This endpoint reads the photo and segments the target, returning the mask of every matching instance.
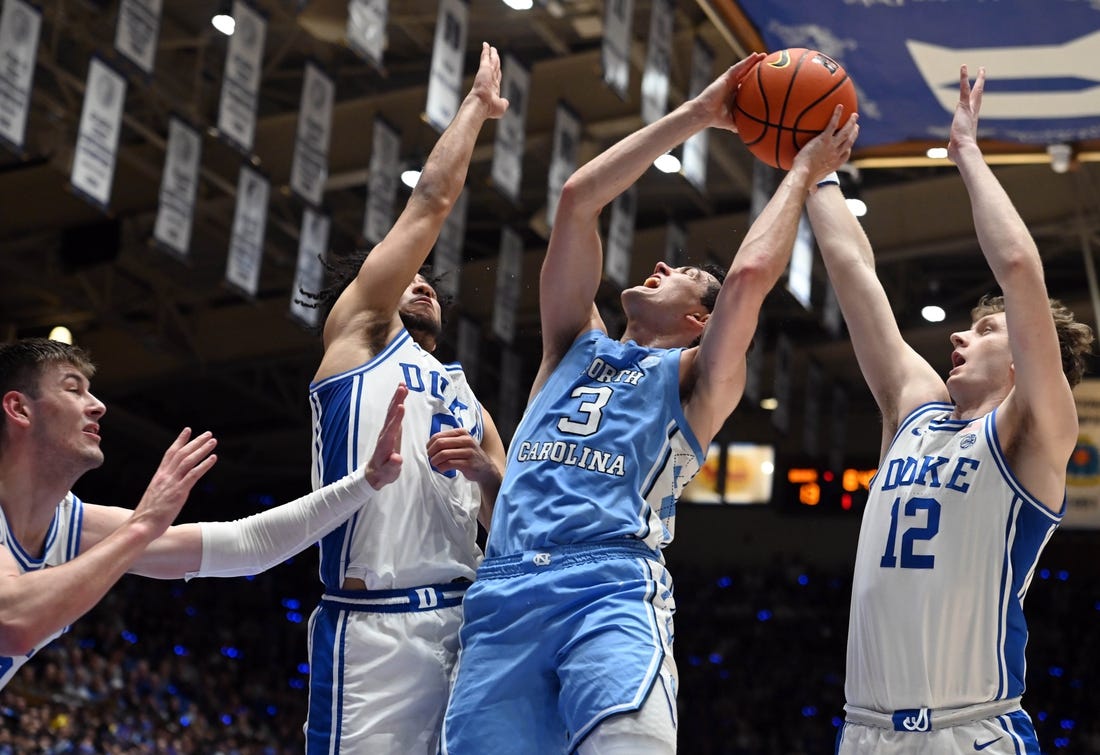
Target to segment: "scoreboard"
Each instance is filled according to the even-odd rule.
[[[873,469],[846,468],[840,471],[806,466],[792,466],[786,470],[784,492],[780,498],[786,509],[809,512],[826,512],[837,513],[854,512],[861,513],[866,503],[870,482],[877,470]]]

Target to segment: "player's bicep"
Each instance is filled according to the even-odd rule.
[[[540,275],[540,311],[544,348],[562,354],[578,335],[600,320],[595,311],[594,302],[602,274],[602,247],[595,221],[579,222],[559,212],[557,222],[553,230]]]
[[[100,542],[117,529],[133,515],[133,511],[125,508],[83,503],[83,515],[78,552],[82,554]]]

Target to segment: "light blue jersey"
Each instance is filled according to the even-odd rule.
[[[505,477],[496,501],[486,556],[494,557],[554,546],[634,538],[657,550],[674,537],[675,500],[700,467],[703,453],[683,414],[679,392],[680,349],[654,349],[617,341],[595,329],[578,337],[526,411],[510,445]]]
[[[74,559],[79,553],[84,507],[83,502],[70,492],[58,506],[46,537],[42,556],[37,558],[27,553],[11,534],[6,518],[0,509],[0,542],[12,556],[21,571],[25,573],[59,565]],[[66,627],[37,644],[29,653],[16,657],[0,656],[0,689],[7,685],[18,669],[36,653],[66,631]]]

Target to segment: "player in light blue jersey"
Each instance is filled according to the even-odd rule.
[[[326,590],[309,623],[310,690],[306,753],[434,754],[457,652],[462,598],[483,556],[477,542],[478,518],[487,526],[504,465],[504,447],[489,415],[482,408],[458,364],[443,364],[433,356],[441,330],[441,307],[431,282],[418,274],[462,190],[475,143],[486,120],[502,117],[509,103],[500,94],[501,67],[496,49],[484,44],[472,88],[430,154],[406,206],[387,235],[365,256],[348,281],[339,281],[324,301],[336,296],[323,325],[324,353],[309,392],[313,418],[312,478],[317,488],[341,477],[361,463],[384,418],[384,398],[400,383],[407,385],[401,475],[376,498],[320,542],[320,576]]]
[[[1004,297],[985,297],[973,311],[971,328],[950,335],[953,366],[945,381],[903,339],[883,287],[875,273],[873,250],[834,182],[815,193],[806,205],[861,368],[883,416],[882,455],[864,514],[857,551],[848,640],[845,721],[836,741],[841,754],[892,753],[911,755],[975,752],[1004,755],[1040,752],[1032,723],[1019,704],[1024,687],[1027,628],[1021,607],[1040,553],[1064,514],[1067,463],[1078,439],[1078,419],[1071,387],[1081,379],[1093,332],[1048,296],[1038,249],[1009,198],[984,160],[976,136],[985,75],[981,68],[972,88],[964,65],[960,78],[960,96],[951,128],[949,151],[969,194],[979,244]]]
[[[527,410],[510,444],[505,476],[496,503],[485,559],[466,598],[459,669],[445,721],[441,750],[448,755],[554,753],[670,753],[676,748],[676,675],[672,652],[672,586],[660,550],[673,536],[676,497],[698,469],[705,448],[738,403],[745,382],[745,359],[762,302],[785,268],[806,197],[820,178],[846,161],[859,128],[854,116],[839,131],[840,108],[825,133],[807,144],[741,245],[725,280],[699,267],[658,265],[644,283],[621,294],[628,325],[620,341],[609,337],[594,304],[603,265],[598,219],[602,209],[640,177],[655,159],[706,127],[733,129],[729,105],[742,78],[764,56],[756,54],[733,66],[695,98],[615,145],[579,169],[564,186],[541,276],[540,293],[543,357]]]
[[[172,524],[195,482],[215,463],[214,440],[208,432],[192,438],[187,429],[172,443],[135,510],[85,503],[70,491],[82,474],[103,464],[99,424],[107,409],[89,390],[94,367],[82,349],[43,339],[26,339],[0,346],[0,618],[0,688],[41,648],[65,631],[70,624],[94,606],[125,572],[167,580],[195,576],[232,576],[257,574],[311,545],[373,497],[376,490],[393,481],[401,468],[400,445],[406,388],[396,389],[374,452],[362,468],[330,486],[302,498],[235,522]]]

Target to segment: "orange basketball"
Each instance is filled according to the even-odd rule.
[[[843,68],[833,59],[818,51],[801,48],[791,48],[772,53],[754,67],[742,81],[735,96],[733,111],[734,121],[741,139],[755,156],[770,166],[789,170],[797,151],[826,127],[837,104],[844,105],[841,126],[857,108],[857,97],[853,83]]]

